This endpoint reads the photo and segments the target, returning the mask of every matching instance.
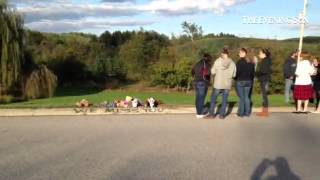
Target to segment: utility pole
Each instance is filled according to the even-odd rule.
[[[301,59],[300,56],[302,51],[303,43],[304,33],[306,21],[306,17],[308,4],[308,0],[304,0],[304,7],[303,11],[300,15],[300,23],[301,27],[300,32],[300,38],[298,52],[298,61],[299,63]]]

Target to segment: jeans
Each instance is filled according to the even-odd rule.
[[[293,80],[291,79],[286,79],[285,82],[285,102],[288,103],[290,102],[290,98],[292,97],[292,92]]]
[[[268,108],[269,104],[268,95],[269,82],[267,81],[261,81],[260,84],[261,91],[262,97],[263,100],[262,105],[264,108]]]
[[[207,95],[208,87],[207,83],[203,82],[195,82],[194,85],[196,93],[196,99],[195,103],[196,107],[197,115],[203,115],[204,113],[204,107],[206,95]]]
[[[227,103],[228,99],[229,93],[230,90],[222,89],[213,89],[211,99],[210,107],[209,111],[210,115],[214,116],[215,114],[216,102],[217,98],[221,93],[222,95],[222,103],[219,114],[221,116],[225,116],[226,114]]]
[[[252,81],[237,81],[236,84],[239,98],[238,109],[238,115],[242,117],[245,116],[250,116],[251,112],[251,106],[250,93],[252,86]]]

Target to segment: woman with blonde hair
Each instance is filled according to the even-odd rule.
[[[308,107],[309,101],[313,96],[312,78],[310,77],[315,74],[315,69],[311,62],[310,61],[311,57],[309,53],[303,52],[302,52],[300,56],[301,57],[299,63],[298,61],[296,72],[295,71],[296,79],[294,89],[294,97],[297,102],[297,106],[296,113],[308,114]]]

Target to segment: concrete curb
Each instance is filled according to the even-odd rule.
[[[129,112],[125,111],[113,112],[107,112],[106,113],[104,109],[98,108],[88,109],[84,111],[79,113],[75,112],[74,108],[66,108],[44,109],[0,109],[0,117],[8,117],[31,116],[70,116],[93,115],[128,115],[151,114],[195,114],[195,108],[193,107],[178,107],[176,108],[164,108],[163,111],[159,112],[147,112],[144,110],[135,111]],[[272,107],[271,109],[270,107],[270,112],[283,113],[289,113],[294,111],[294,108],[288,107]],[[253,108],[253,112],[258,112],[262,109],[260,108]],[[235,113],[237,112],[237,108],[234,108],[231,113]]]

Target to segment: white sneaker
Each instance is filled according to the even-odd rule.
[[[196,115],[196,118],[198,119],[202,119],[206,116],[204,115]]]

